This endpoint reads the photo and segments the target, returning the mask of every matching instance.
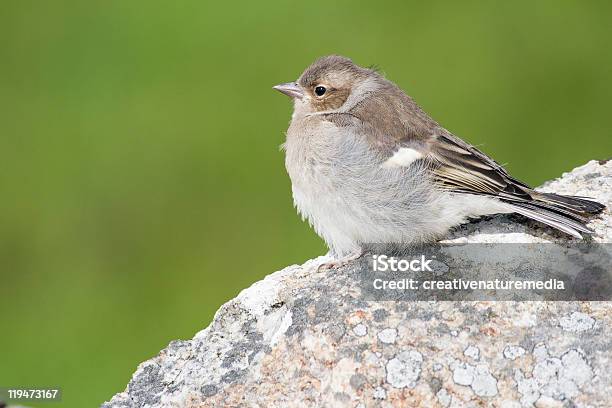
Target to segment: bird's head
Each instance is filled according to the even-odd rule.
[[[380,76],[374,70],[360,67],[347,58],[341,56],[333,55],[320,58],[304,71],[298,80],[278,85],[273,88],[294,99],[296,113],[301,113],[305,114],[330,111],[341,110],[350,98],[355,99],[370,91],[368,83]]]

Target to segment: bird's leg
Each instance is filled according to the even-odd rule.
[[[332,261],[321,264],[317,269],[317,271],[322,271],[341,267],[346,265],[355,260],[359,259],[364,253],[363,249],[361,248],[346,256]]]

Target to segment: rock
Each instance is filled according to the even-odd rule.
[[[156,357],[139,365],[125,391],[103,404],[103,408],[152,407],[318,407],[497,406],[502,407],[553,406],[612,407],[612,374],[609,342],[612,335],[612,302],[505,302],[483,301],[445,302],[430,301],[413,302],[365,301],[360,298],[355,280],[357,264],[320,272],[316,267],[329,259],[323,256],[279,271],[254,284],[220,308],[211,324],[188,341],[174,341]],[[562,242],[568,238],[543,225],[516,217],[499,215],[458,227],[449,237],[450,242]],[[612,162],[591,162],[544,185],[541,190],[595,198],[609,207],[612,203]],[[591,222],[594,242],[612,242],[612,225],[607,208],[603,215]]]
[[[504,348],[503,353],[504,357],[508,359],[513,360],[522,356],[526,353],[525,349],[519,346],[513,345],[509,345]]]
[[[464,351],[464,355],[471,358],[475,360],[479,360],[480,351],[479,348],[472,345],[469,345]]]

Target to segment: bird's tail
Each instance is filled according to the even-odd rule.
[[[605,205],[586,198],[573,196],[566,196],[550,193],[530,192],[533,200],[527,201],[512,202],[511,205],[514,211],[529,218],[539,221],[578,238],[582,238],[581,233],[593,234],[593,231],[586,226],[588,222],[588,216],[602,212],[605,207]]]

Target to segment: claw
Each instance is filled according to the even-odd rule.
[[[364,253],[362,249],[358,250],[342,258],[332,261],[323,263],[317,267],[317,272],[321,272],[326,270],[335,269],[348,265],[351,262],[360,258]]]

